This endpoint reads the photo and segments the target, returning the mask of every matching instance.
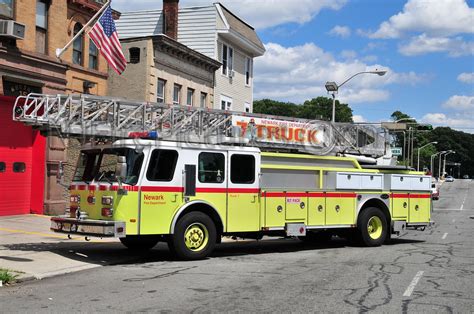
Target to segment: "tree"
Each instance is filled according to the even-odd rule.
[[[254,101],[253,105],[253,109],[254,113],[268,114],[270,115],[283,116],[296,117],[298,109],[296,104],[288,102],[283,102],[267,99],[260,100]]]
[[[411,119],[411,116],[402,112],[398,110],[394,112],[393,112],[391,116],[392,120],[396,121],[398,120],[407,119]]]
[[[310,100],[305,101],[299,109],[299,118],[326,120],[330,121],[332,118],[332,98],[321,97],[314,98]],[[353,117],[353,112],[348,104],[342,104],[336,99],[336,116],[335,118],[336,122],[353,122],[352,115]]]
[[[318,97],[305,101],[302,105],[286,102],[288,103],[267,99],[259,100],[254,102],[254,112],[259,113],[272,115],[294,117],[298,118],[322,120],[331,120],[332,116],[332,99],[325,97]],[[342,104],[336,101],[336,122],[353,122],[352,117],[352,110],[348,104]]]

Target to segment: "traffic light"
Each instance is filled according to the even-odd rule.
[[[433,126],[429,124],[421,124],[416,126],[416,129],[422,131],[431,131],[433,130]]]

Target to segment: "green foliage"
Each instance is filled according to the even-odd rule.
[[[420,169],[426,168],[430,168],[431,156],[437,152],[444,151],[454,150],[457,154],[449,154],[446,159],[449,162],[461,163],[460,177],[467,173],[470,177],[474,176],[474,134],[471,134],[454,130],[448,127],[438,127],[433,129],[431,125],[419,125],[414,121],[410,121],[408,125],[414,127],[414,143],[413,166],[416,167],[417,165],[418,148],[423,146],[431,142],[439,142],[435,145],[430,145],[420,150]],[[412,118],[408,115],[400,111],[396,111],[390,116],[394,120]],[[403,148],[403,133],[396,133],[395,136],[396,141],[395,145]],[[458,173],[458,167],[447,165],[446,172],[457,177]],[[435,158],[433,166],[435,175],[438,175],[439,163],[439,158]],[[402,163],[401,157],[398,162]]]
[[[2,283],[6,284],[15,282],[15,281],[18,276],[17,274],[14,274],[10,272],[10,271],[6,269],[0,268],[0,281],[2,281]]]
[[[286,103],[267,99],[259,100],[254,102],[254,112],[259,113],[280,116],[284,116],[308,119],[331,120],[332,114],[332,99],[325,97],[318,97],[305,101],[301,106],[293,103]],[[336,100],[336,122],[353,122],[352,117],[353,114],[351,109],[348,104],[342,104]]]

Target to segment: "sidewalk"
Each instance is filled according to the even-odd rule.
[[[32,215],[23,215],[21,216],[10,216],[0,217],[0,268],[21,272],[18,281],[22,281],[34,279],[40,279],[57,275],[98,267],[109,264],[120,263],[136,259],[138,256],[131,256],[129,251],[116,239],[94,239],[88,242],[82,237],[75,237],[68,239],[66,235],[57,234],[49,230],[50,221],[48,216]]]

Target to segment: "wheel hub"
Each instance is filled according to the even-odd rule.
[[[382,234],[382,231],[383,227],[382,222],[380,218],[376,216],[374,216],[369,219],[367,226],[368,233],[371,238],[375,240],[379,238]]]
[[[208,230],[203,224],[199,223],[192,224],[186,229],[184,237],[185,243],[187,248],[193,251],[199,251],[205,248],[207,244],[208,240]]]

